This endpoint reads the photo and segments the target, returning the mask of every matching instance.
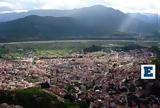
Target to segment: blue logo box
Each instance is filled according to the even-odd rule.
[[[156,66],[154,65],[141,65],[141,79],[156,79]]]

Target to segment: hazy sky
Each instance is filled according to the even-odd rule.
[[[150,13],[157,13],[159,9],[160,12],[160,0],[0,0],[0,12],[10,12],[14,11],[18,12],[30,10],[37,9],[69,9],[85,7],[89,6],[96,5],[100,4],[108,7],[112,7],[116,9],[118,9],[124,12],[133,12]]]

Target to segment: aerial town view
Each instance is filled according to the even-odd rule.
[[[12,91],[20,89],[21,90],[30,88],[33,93],[35,89],[40,90],[44,92],[44,93],[48,93],[57,97],[58,101],[63,102],[67,100],[78,105],[72,106],[76,108],[82,107],[85,108],[97,108],[101,107],[108,108],[123,108],[135,106],[139,106],[141,108],[145,108],[150,107],[155,108],[159,108],[159,95],[160,84],[159,80],[152,81],[150,82],[146,80],[141,80],[140,75],[140,64],[160,63],[158,57],[160,50],[157,46],[151,47],[142,47],[133,44],[133,45],[121,47],[114,50],[110,50],[110,48],[106,48],[111,51],[107,51],[106,49],[99,46],[93,45],[87,48],[80,50],[80,52],[70,52],[70,54],[58,56],[56,50],[49,49],[51,54],[39,56],[34,55],[34,51],[30,49],[26,52],[26,56],[17,58],[13,57],[2,59],[0,61],[0,90],[10,90]],[[10,49],[16,46],[16,53],[19,52],[18,55],[26,49],[18,48],[18,45],[5,45],[1,46],[6,56],[11,51],[5,52],[5,49]],[[21,100],[13,99],[16,94],[10,96],[9,101],[14,104]],[[7,101],[8,95],[1,94],[0,102]],[[4,103],[0,106],[8,106]],[[60,44],[65,44],[67,43],[60,42]],[[40,45],[44,45],[44,43],[40,43]],[[31,45],[26,45],[27,48]],[[71,107],[63,105],[65,107]],[[48,43],[51,45],[53,43]],[[38,107],[42,106],[35,106]],[[13,55],[16,56],[16,54]]]
[[[160,2],[156,0],[155,1],[147,0],[132,0],[130,3],[129,0],[104,0],[100,1],[96,0],[57,0],[53,1],[49,0],[0,0],[0,108],[160,108],[160,37],[159,12],[157,12]],[[142,66],[145,66],[143,75],[143,71]],[[146,65],[150,67],[146,69]],[[152,76],[153,73],[155,77]]]

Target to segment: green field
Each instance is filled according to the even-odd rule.
[[[156,46],[160,46],[160,42],[156,41],[144,41],[126,40],[63,40],[59,41],[47,41],[29,42],[22,42],[6,43],[0,44],[0,56],[1,58],[14,59],[22,57],[35,57],[33,56],[40,57],[58,57],[67,56],[74,53],[78,53],[81,52],[82,49],[95,45],[103,47],[106,49],[110,49],[114,47],[122,47],[131,44],[137,44],[145,47]]]

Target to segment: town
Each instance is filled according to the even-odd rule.
[[[67,57],[49,57],[29,58],[21,60],[13,60],[15,61],[7,60],[0,60],[0,90],[9,90],[29,88],[36,87],[46,88],[47,91],[56,95],[63,98],[67,98],[74,102],[78,101],[82,101],[88,103],[91,108],[131,108],[135,107],[144,108],[159,108],[160,102],[159,97],[155,95],[150,95],[150,91],[146,89],[148,85],[145,86],[145,81],[140,80],[140,68],[141,64],[148,64],[152,62],[152,58],[156,55],[147,49],[135,49],[127,52],[121,51],[113,51],[109,53],[101,51],[83,54],[77,54],[71,55]]]

